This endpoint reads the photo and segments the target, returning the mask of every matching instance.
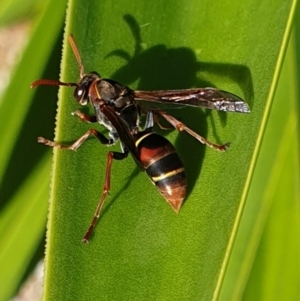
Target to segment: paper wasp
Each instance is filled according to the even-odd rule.
[[[173,145],[164,137],[152,131],[155,122],[159,123],[158,118],[162,117],[177,130],[186,132],[202,143],[219,151],[225,151],[230,144],[217,145],[208,141],[189,128],[184,124],[164,111],[156,108],[143,112],[140,105],[139,100],[157,103],[166,103],[183,106],[192,106],[225,111],[247,113],[251,112],[248,106],[241,98],[233,94],[213,88],[197,88],[181,90],[167,90],[147,91],[133,90],[111,79],[104,79],[96,72],[84,73],[84,67],[78,50],[72,35],[69,35],[69,42],[79,66],[80,78],[79,83],[67,83],[56,80],[42,79],[33,82],[31,86],[47,85],[75,87],[74,98],[81,106],[89,103],[94,107],[95,115],[91,116],[85,114],[78,110],[74,112],[82,121],[91,122],[98,122],[107,128],[109,139],[92,127],[71,145],[63,145],[38,136],[38,142],[53,147],[75,151],[89,137],[93,135],[103,144],[109,146],[115,144],[120,138],[121,152],[108,151],[105,179],[103,191],[89,228],[83,238],[83,242],[88,242],[95,226],[105,199],[110,189],[111,167],[113,160],[121,160],[126,158],[130,152],[138,166],[147,173],[150,179],[175,212],[178,213],[185,197],[187,184],[184,167]],[[141,113],[146,113],[145,129],[141,131],[139,127]]]

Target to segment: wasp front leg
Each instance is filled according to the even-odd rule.
[[[165,112],[158,110],[156,110],[155,113],[160,115],[164,118],[175,128],[180,132],[184,131],[186,132],[193,137],[203,144],[222,152],[227,150],[230,144],[228,143],[222,145],[218,145],[211,142],[207,140],[203,137],[189,128],[184,124],[178,120],[174,117],[170,115]]]
[[[79,110],[77,110],[71,113],[73,114],[71,115],[76,116],[82,121],[90,123],[94,123],[98,121],[95,115],[88,115],[84,113]]]
[[[108,139],[102,134],[95,129],[90,129],[83,135],[71,145],[63,145],[49,140],[42,137],[38,137],[38,143],[42,143],[49,146],[58,148],[63,149],[75,151],[91,136],[93,135],[94,136],[98,139],[100,143],[108,146],[112,145],[114,143],[113,139]]]

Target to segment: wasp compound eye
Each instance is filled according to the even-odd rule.
[[[79,86],[75,89],[74,94],[74,96],[75,100],[81,104],[82,105],[86,105],[88,101],[87,98],[86,92],[86,88],[81,86]]]

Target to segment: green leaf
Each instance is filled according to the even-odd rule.
[[[0,254],[1,270],[1,282],[3,286],[0,296],[0,300],[7,300],[18,287],[39,244],[44,235],[44,230],[46,219],[46,214],[48,205],[47,201],[49,181],[43,179],[49,179],[50,163],[51,161],[49,156],[46,156],[27,178],[18,189],[16,194],[11,197],[8,204],[1,212],[1,225],[0,229],[2,246]],[[42,177],[41,185],[37,187],[38,179]]]
[[[300,19],[300,10],[298,9],[296,15],[297,22],[291,36],[287,52],[274,99],[256,166],[251,186],[242,219],[227,271],[220,300],[298,300],[299,296],[300,267],[299,254],[300,250],[299,235],[299,196],[300,192],[299,185],[299,91],[298,85],[299,79],[299,60],[300,56],[298,42]]]
[[[78,299],[85,300],[207,300],[217,299],[246,196],[280,68],[291,22],[291,12],[294,8],[293,1],[244,1],[242,6],[239,1],[212,2],[159,0],[151,3],[126,1],[119,2],[103,1],[70,1],[67,17],[61,79],[67,82],[78,81],[78,67],[66,38],[72,32],[82,57],[86,72],[97,69],[103,77],[110,77],[134,88],[155,89],[186,88],[196,86],[214,86],[245,97],[253,110],[250,115],[209,112],[194,109],[174,110],[174,114],[203,136],[218,143],[230,141],[232,145],[228,152],[222,154],[206,148],[184,134],[163,132],[175,145],[185,165],[188,175],[189,186],[188,197],[178,217],[170,208],[150,183],[145,174],[139,172],[132,159],[112,163],[111,195],[104,207],[90,245],[83,245],[80,241],[89,224],[101,192],[104,180],[107,149],[92,139],[88,141],[75,153],[55,149],[47,242],[45,287],[44,298],[52,300]],[[59,107],[57,119],[56,141],[67,143],[74,141],[92,126],[81,123],[69,114],[79,107],[73,100],[72,93],[69,88],[61,88],[59,95]],[[46,92],[50,87],[41,87]],[[118,150],[118,145],[112,149]]]
[[[0,8],[0,26],[7,25],[8,23],[16,21],[16,19],[26,18],[32,17],[36,14],[39,14],[40,9],[42,9],[44,4],[39,2],[41,2],[42,1],[33,0],[29,0],[25,2],[20,0],[6,0],[5,2],[3,1]]]
[[[59,67],[61,48],[61,33],[66,2],[62,1],[58,4],[53,1],[45,1],[41,10],[32,24],[32,31],[27,48],[24,51],[21,61],[14,72],[6,92],[1,101],[0,108],[0,127],[1,137],[0,160],[0,182],[1,208],[0,217],[1,221],[0,232],[1,247],[0,252],[0,264],[1,268],[0,277],[1,288],[0,293],[0,300],[7,300],[15,293],[27,272],[39,245],[44,236],[49,192],[49,177],[51,162],[50,152],[37,144],[37,136],[42,130],[50,135],[53,131],[53,123],[55,111],[55,103],[56,91],[54,90],[46,95],[36,94],[37,99],[33,97],[33,92],[30,88],[31,82],[44,74],[48,76],[56,76],[59,71]],[[47,64],[50,57],[51,64]]]

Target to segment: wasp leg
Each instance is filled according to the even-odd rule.
[[[227,150],[230,144],[228,143],[227,143],[223,145],[218,145],[211,142],[207,140],[203,137],[198,134],[189,128],[184,124],[178,120],[174,117],[162,111],[157,110],[156,113],[160,114],[163,117],[175,128],[179,131],[181,132],[184,131],[186,132],[193,137],[203,144],[222,152]]]
[[[126,150],[125,149],[124,153],[114,152],[108,152],[107,159],[106,171],[105,176],[105,180],[103,188],[102,195],[100,199],[96,209],[92,220],[89,227],[84,236],[81,242],[88,243],[91,235],[96,225],[98,219],[106,197],[109,192],[110,188],[111,170],[113,159],[117,160],[121,160],[126,158],[128,155],[128,151]]]
[[[158,115],[154,115],[154,122],[157,123],[160,128],[160,129],[165,130],[172,130],[173,127],[169,126],[165,126],[161,124],[157,116]]]
[[[71,113],[73,114],[71,115],[75,116],[75,115],[82,121],[90,123],[94,123],[97,122],[97,119],[95,115],[89,115],[85,114],[79,110],[77,110]]]
[[[113,144],[113,140],[112,139],[108,139],[102,134],[95,129],[90,129],[83,135],[71,145],[63,145],[49,140],[42,137],[38,137],[38,143],[42,143],[49,146],[54,147],[58,147],[56,148],[71,150],[75,151],[86,141],[89,136],[94,135],[100,142],[101,143],[108,146]]]
[[[156,113],[155,112],[157,111],[148,110],[150,111],[147,111],[146,115],[145,130],[152,129],[154,125],[154,123],[157,123],[159,127],[163,130],[170,130],[174,127],[169,127],[163,126],[160,122],[158,117]]]

